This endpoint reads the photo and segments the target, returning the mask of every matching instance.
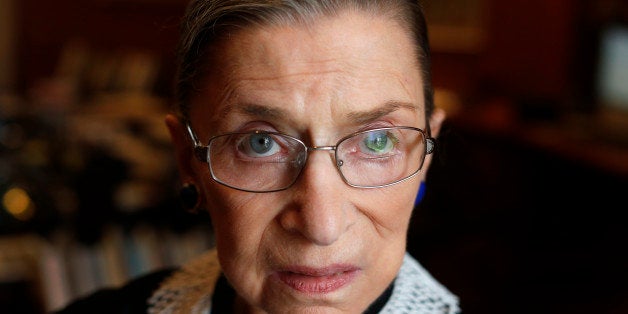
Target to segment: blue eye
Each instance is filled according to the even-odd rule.
[[[262,133],[260,134],[252,134],[243,140],[240,144],[240,149],[247,155],[251,157],[266,157],[272,155],[276,153],[280,150],[280,147],[271,135]]]

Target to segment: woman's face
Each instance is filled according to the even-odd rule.
[[[266,193],[243,192],[220,185],[212,180],[207,165],[191,158],[179,161],[183,176],[198,184],[213,222],[219,258],[225,274],[239,295],[239,305],[246,311],[263,311],[275,313],[322,313],[361,312],[382,293],[395,277],[405,252],[407,229],[419,183],[424,178],[429,162],[428,157],[419,175],[409,180],[389,187],[373,189],[353,188],[344,183],[335,167],[332,154],[326,151],[309,152],[307,163],[296,183],[285,191]],[[234,34],[214,52],[215,59],[208,61],[211,74],[198,86],[199,90],[192,100],[191,124],[203,144],[212,136],[225,133],[260,129],[285,133],[300,138],[309,146],[333,145],[344,136],[363,129],[390,126],[412,126],[425,129],[424,100],[420,71],[413,44],[407,32],[394,21],[353,12],[321,20],[307,26],[251,28]],[[185,133],[173,131],[178,151],[190,150],[190,141],[183,139]]]

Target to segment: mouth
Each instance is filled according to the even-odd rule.
[[[330,267],[316,268],[297,266],[282,270],[276,273],[278,280],[292,289],[301,293],[314,294],[326,294],[340,289],[350,283],[358,274],[360,270],[356,267],[351,265],[335,265]]]

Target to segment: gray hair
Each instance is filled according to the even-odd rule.
[[[353,10],[391,18],[397,21],[410,32],[414,39],[422,75],[426,118],[430,116],[434,108],[431,78],[431,64],[425,17],[421,6],[417,0],[191,0],[187,8],[181,27],[181,36],[178,48],[178,68],[175,83],[175,109],[182,118],[188,118],[190,97],[195,90],[195,86],[205,73],[205,67],[213,45],[239,29],[255,26],[304,24],[311,23],[321,16],[336,16],[342,11]]]

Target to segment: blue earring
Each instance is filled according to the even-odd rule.
[[[420,186],[415,199],[415,206],[416,206],[421,202],[424,197],[426,189],[426,186],[425,181],[421,181]]]

